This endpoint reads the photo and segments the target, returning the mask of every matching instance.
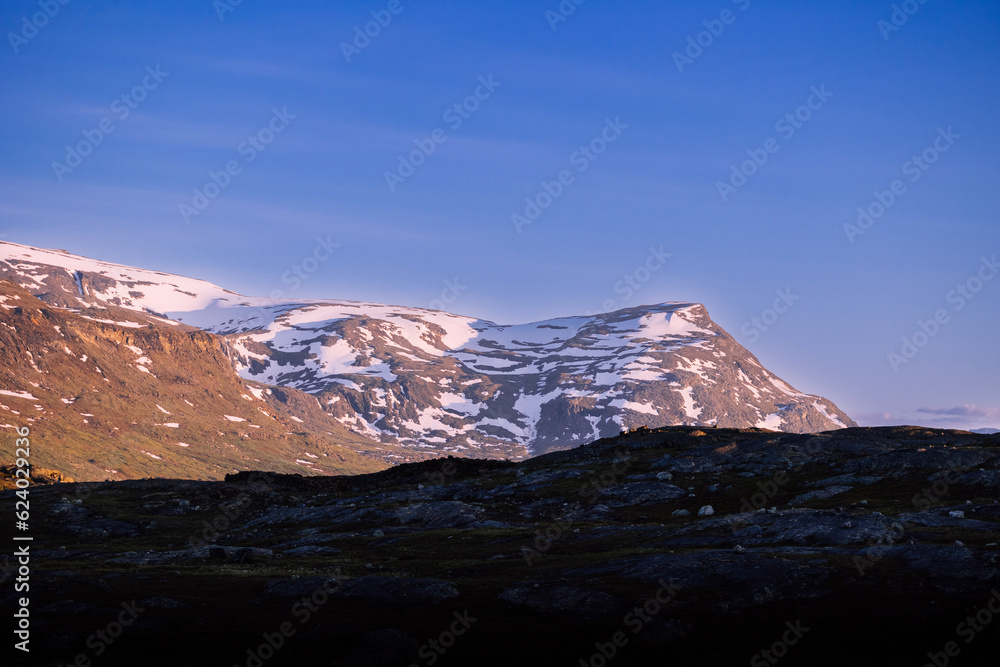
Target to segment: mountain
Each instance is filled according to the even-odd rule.
[[[979,434],[993,434],[1000,433],[1000,429],[992,428],[981,428],[977,429],[973,429],[971,432]]]
[[[0,281],[0,429],[29,428],[33,435],[30,461],[34,466],[57,470],[78,481],[148,477],[219,479],[236,470],[264,469],[309,474],[350,474],[376,471],[402,461],[418,460],[428,455],[359,437],[330,420],[314,397],[292,388],[269,387],[241,379],[232,369],[224,339],[197,329],[117,307],[67,309],[51,307],[10,282]]]
[[[796,390],[765,369],[754,356],[711,320],[702,304],[675,303],[630,308],[594,316],[560,318],[512,327],[427,309],[337,300],[304,300],[246,297],[204,281],[84,258],[60,251],[0,242],[0,279],[10,280],[50,306],[114,326],[123,311],[143,316],[139,328],[192,327],[217,337],[228,360],[242,380],[298,390],[316,398],[329,422],[369,441],[415,450],[501,458],[516,458],[572,447],[631,428],[684,424],[729,427],[754,426],[793,432],[815,432],[857,425],[827,399]]]

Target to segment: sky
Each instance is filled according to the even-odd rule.
[[[672,301],[703,302],[714,319],[774,372],[801,390],[829,397],[862,425],[909,423],[958,428],[1000,427],[1000,266],[1000,130],[1000,3],[970,0],[798,2],[723,0],[691,2],[507,1],[240,2],[236,0],[159,2],[5,1],[0,8],[0,239],[205,279],[243,294],[345,299],[434,308],[509,324]]]

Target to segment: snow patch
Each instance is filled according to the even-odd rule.
[[[782,423],[782,419],[780,413],[774,413],[769,415],[765,418],[757,422],[756,426],[762,428],[773,430],[780,430]]]
[[[847,426],[836,415],[830,414],[827,410],[825,405],[818,401],[812,403],[814,408],[818,411],[826,418],[840,427],[845,429]]]
[[[95,318],[83,315],[81,315],[81,318],[97,322],[121,326],[132,328],[142,328],[148,325],[132,322],[126,322]]]
[[[0,395],[29,400],[39,400],[38,398],[27,392],[15,392],[7,390],[0,390]]]
[[[694,419],[697,419],[703,410],[703,408],[697,408],[693,397],[693,387],[686,387],[677,391],[681,394],[683,401],[683,408],[687,417]]]

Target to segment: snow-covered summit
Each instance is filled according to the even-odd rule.
[[[18,283],[50,304],[71,308],[107,304],[155,314],[225,337],[236,371],[246,379],[300,389],[316,396],[331,418],[355,432],[380,441],[453,452],[512,455],[570,447],[641,425],[695,424],[725,426],[755,426],[792,431],[819,431],[851,426],[855,423],[827,399],[797,391],[765,369],[750,353],[712,321],[703,305],[683,302],[634,307],[598,315],[560,318],[527,324],[504,325],[427,309],[338,300],[304,300],[245,297],[204,281],[84,258],[62,252],[0,242],[0,276]]]

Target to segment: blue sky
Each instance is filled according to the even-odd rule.
[[[245,294],[356,299],[445,309],[506,324],[668,301],[696,301],[768,367],[802,390],[826,395],[863,424],[910,423],[960,427],[1000,426],[1000,283],[992,262],[999,253],[1000,8],[996,2],[782,2],[478,2],[212,3],[6,1],[0,9],[0,114],[0,233],[8,240],[204,278]],[[874,214],[858,226],[859,207]]]

